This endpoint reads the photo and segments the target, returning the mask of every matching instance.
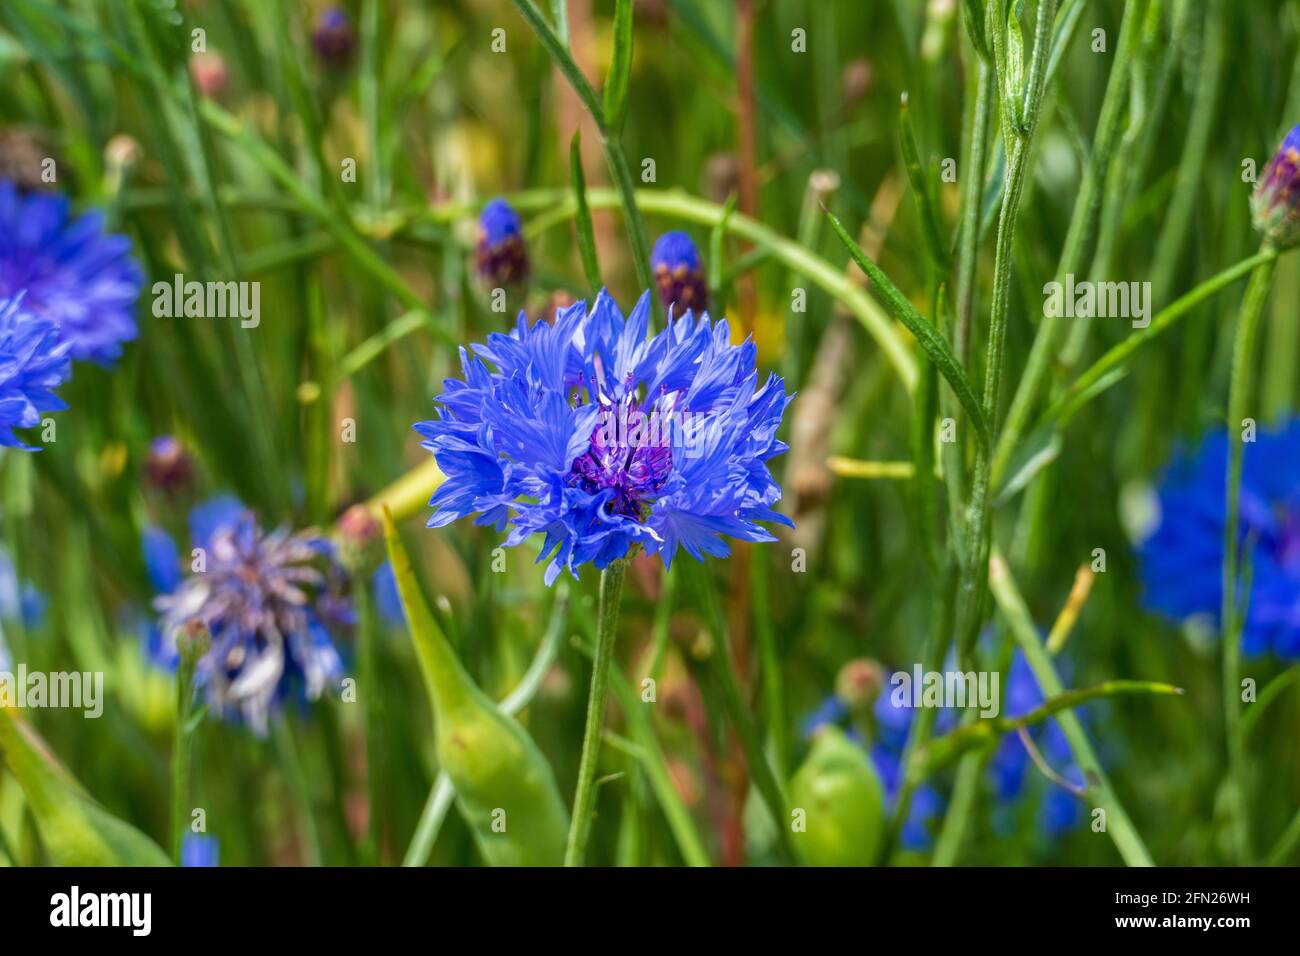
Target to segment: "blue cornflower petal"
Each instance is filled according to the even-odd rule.
[[[103,215],[95,210],[73,219],[67,197],[34,192],[24,195],[10,181],[0,180],[0,299],[9,299],[25,291],[24,309],[57,328],[59,341],[67,344],[72,358],[110,366],[120,357],[124,343],[137,337],[135,306],[144,282],[143,272],[130,254],[130,241],[124,235],[105,234]]]
[[[181,584],[182,574],[179,550],[170,535],[157,526],[148,526],[142,534],[142,549],[147,572],[150,582],[158,594],[169,594]]]
[[[32,313],[30,295],[20,290],[14,298],[4,298],[4,281],[0,276],[0,445],[25,450],[35,450],[34,446],[28,446],[14,434],[13,428],[30,428],[40,424],[44,413],[66,409],[66,405],[53,391],[67,381],[70,375],[69,344],[61,341],[56,325]]]
[[[219,867],[219,843],[216,838],[202,834],[187,832],[182,839],[181,858],[182,867],[196,868]]]
[[[538,322],[530,328],[522,315],[516,328],[461,353],[462,378],[445,381],[435,419],[414,425],[447,478],[431,500],[433,528],[475,514],[477,523],[508,530],[507,547],[541,532],[548,584],[564,569],[574,573],[585,563],[601,569],[639,545],[669,566],[679,547],[696,559],[730,553],[724,536],[749,541],[774,540],[761,522],[790,523],[773,509],[782,494],[765,463],[786,449],[775,436],[789,398],[775,375],[759,388],[754,344],[731,345],[728,325],[686,315],[649,340],[648,292],[626,318],[603,290],[588,313],[584,302],[558,312],[553,324]]]
[[[1255,441],[1244,444],[1239,533],[1243,553],[1250,548],[1251,586],[1242,638],[1243,652],[1252,657],[1271,652],[1284,659],[1300,658],[1300,421],[1296,418],[1275,429],[1258,431]],[[1177,621],[1203,614],[1219,625],[1222,591],[1221,575],[1225,513],[1223,487],[1228,451],[1227,433],[1220,430],[1207,435],[1196,449],[1180,448],[1163,474],[1158,490],[1160,517],[1157,527],[1137,548],[1144,603],[1148,608]]]
[[[333,640],[349,631],[355,620],[346,575],[331,543],[312,533],[263,532],[251,511],[235,498],[219,496],[195,508],[189,516],[193,543],[204,550],[204,567],[181,579],[153,602],[161,617],[156,633],[146,635],[147,655],[162,666],[175,667],[178,634],[194,620],[204,624],[212,638],[212,648],[198,664],[195,682],[204,687],[212,710],[247,722],[259,735],[265,733],[271,711],[291,692],[314,700],[343,674],[343,662]],[[166,569],[167,547],[159,533],[146,531],[146,560]],[[166,570],[150,570],[163,583]]]
[[[246,506],[234,496],[220,495],[208,499],[192,508],[188,516],[188,521],[191,543],[199,547],[204,547],[218,530],[234,525],[248,510]]]

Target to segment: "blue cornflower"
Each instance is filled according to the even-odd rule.
[[[220,847],[217,838],[188,831],[183,837],[181,851],[181,866],[189,868],[210,868],[219,866]]]
[[[477,270],[481,279],[491,287],[502,287],[525,281],[529,272],[529,264],[523,239],[521,221],[516,211],[503,198],[494,198],[487,203],[480,216],[480,238],[477,249]]]
[[[775,540],[759,521],[791,522],[771,509],[782,495],[765,462],[787,449],[775,436],[788,400],[781,378],[772,376],[759,388],[754,342],[732,345],[728,324],[686,314],[648,340],[649,293],[644,294],[627,319],[603,290],[588,315],[585,302],[558,311],[553,325],[541,321],[529,328],[522,312],[512,334],[494,334],[471,352],[461,349],[462,379],[449,379],[437,401],[439,418],[415,424],[447,479],[429,502],[436,510],[428,525],[435,528],[475,513],[479,524],[510,530],[506,545],[518,545],[535,532],[545,535],[538,561],[551,557],[545,580],[588,563],[600,569],[639,546],[670,564],[680,545],[694,558],[729,555],[723,534],[749,541]]]
[[[1272,430],[1259,431],[1254,442],[1244,443],[1239,527],[1241,546],[1251,565],[1250,590],[1242,641],[1244,653],[1251,656],[1272,652],[1285,659],[1300,659],[1300,418]],[[1164,474],[1158,490],[1160,513],[1158,528],[1137,548],[1146,607],[1176,620],[1207,614],[1218,625],[1222,594],[1221,570],[1225,521],[1224,483],[1228,446],[1227,432],[1217,431],[1206,436],[1197,450],[1180,450]]]
[[[662,302],[673,318],[687,311],[708,311],[709,299],[707,282],[696,247],[689,234],[683,231],[670,231],[661,235],[655,242],[651,256],[651,266]]]
[[[44,412],[62,410],[68,406],[54,394],[54,389],[66,382],[70,376],[69,345],[59,340],[59,332],[53,324],[32,314],[28,309],[29,301],[23,294],[11,299],[0,298],[0,445],[34,451],[15,435],[13,428],[28,428],[40,424]],[[3,265],[0,261],[0,287],[3,283],[2,275]]]
[[[312,44],[318,58],[329,67],[342,68],[349,66],[354,56],[356,39],[353,27],[346,11],[341,8],[334,7],[322,11],[317,20],[312,36]]]
[[[130,254],[130,241],[125,235],[105,234],[103,215],[96,210],[72,219],[68,197],[35,193],[21,194],[12,182],[0,181],[0,299],[11,298],[25,291],[24,309],[57,327],[60,339],[69,345],[72,358],[110,366],[121,356],[123,342],[136,338],[135,304],[143,284],[143,273]]]
[[[147,528],[142,538],[149,580],[160,593],[153,603],[161,615],[153,656],[161,666],[174,667],[178,659],[176,638],[188,622],[201,621],[211,633],[212,648],[198,664],[195,681],[206,688],[210,706],[221,714],[242,717],[258,734],[265,734],[270,710],[292,690],[300,689],[312,700],[342,674],[342,661],[333,640],[350,630],[354,620],[346,575],[329,541],[309,532],[292,535],[284,529],[264,534],[252,513],[233,497],[216,497],[190,512],[190,575],[184,575],[175,542],[159,529]]]
[[[1300,126],[1296,126],[1289,132],[1268,163],[1252,194],[1251,201],[1253,224],[1269,241],[1279,246],[1291,245],[1300,235]]]

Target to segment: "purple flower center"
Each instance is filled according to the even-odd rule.
[[[672,471],[671,438],[669,416],[652,409],[649,413],[644,412],[637,398],[627,398],[619,406],[608,406],[603,410],[592,433],[588,451],[574,461],[568,479],[569,484],[594,494],[610,488],[613,492],[608,508],[610,513],[642,520]]]

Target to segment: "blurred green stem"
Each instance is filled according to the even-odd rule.
[[[749,773],[773,820],[783,852],[789,862],[796,859],[787,824],[787,802],[782,788],[764,750],[761,737],[737,685],[730,653],[728,629],[706,566],[692,569],[712,645],[706,663],[714,690],[718,693],[727,716],[740,741]]]
[[[974,99],[971,124],[967,132],[969,138],[957,260],[956,322],[954,332],[954,351],[964,369],[968,366],[970,333],[974,298],[975,277],[978,260],[979,223],[983,198],[985,154],[991,115],[990,99],[991,71],[987,60],[976,56],[974,89],[968,84],[968,95]]]
[[[1256,254],[1233,265],[1206,280],[1155,315],[1149,325],[1129,336],[1108,351],[1061,393],[1040,419],[1036,428],[1053,421],[1065,422],[1087,402],[1105,389],[1093,390],[1109,373],[1126,368],[1131,356],[1141,347],[1168,329],[1201,303],[1243,277],[1277,258],[1279,251],[1266,246]],[[999,483],[1004,473],[995,469],[994,482]]]
[[[569,52],[566,43],[547,22],[533,0],[514,0],[514,4],[532,28],[591,116],[599,132],[612,178],[617,189],[624,216],[639,286],[643,289],[653,289],[654,284],[650,269],[650,253],[644,221],[638,206],[633,178],[617,130],[612,130],[607,123],[603,108],[594,90]],[[567,16],[561,23],[561,29],[567,29]]]
[[[1225,485],[1225,514],[1221,625],[1222,638],[1223,698],[1230,771],[1234,782],[1232,807],[1233,835],[1238,862],[1243,865],[1251,863],[1252,855],[1249,825],[1248,784],[1244,742],[1240,729],[1240,693],[1239,678],[1243,621],[1238,621],[1238,598],[1240,491],[1244,444],[1243,430],[1252,396],[1253,358],[1259,325],[1272,283],[1276,259],[1268,258],[1255,268],[1246,291],[1239,316],[1233,354],[1227,418],[1228,450]],[[1270,249],[1267,242],[1261,252]]]
[[[172,856],[177,865],[181,865],[181,858],[184,835],[188,828],[189,809],[188,804],[193,739],[196,723],[193,718],[194,677],[198,661],[208,647],[205,630],[200,638],[182,634],[179,640],[180,659],[176,676],[176,718],[172,763],[172,812],[171,816]]]
[[[1125,863],[1130,866],[1154,866],[1145,845],[1115,793],[1082,725],[1072,711],[1066,710],[1056,715],[1076,762],[1088,783],[1088,793],[1098,799],[1098,808],[1105,812],[1104,825]],[[1065,693],[1051,657],[1047,652],[1007,565],[1000,554],[994,553],[990,561],[989,580],[992,592],[1044,696],[1054,698]]]
[[[942,867],[954,866],[957,862],[977,795],[979,781],[985,758],[984,753],[969,753],[963,756],[958,766],[952,794],[931,862],[931,866]]]
[[[630,557],[623,557],[612,562],[601,572],[596,651],[594,659],[579,771],[565,856],[565,866],[583,865],[595,800],[595,776],[602,734],[604,705],[618,624],[619,612],[624,580]]]
[[[301,764],[296,743],[286,714],[272,719],[272,736],[286,780],[294,796],[301,821],[306,866],[322,866],[321,844],[313,805]]]
[[[1028,171],[1032,140],[1038,124],[1056,4],[1055,0],[1040,0],[1033,50],[1025,93],[1023,118],[1019,127],[1013,125],[1016,119],[1004,108],[1002,137],[1007,145],[1008,160],[995,249],[993,288],[988,335],[983,402],[986,419],[996,435],[1009,301],[1014,238],[1022,192]],[[987,592],[988,564],[992,534],[990,504],[992,449],[982,444],[977,449],[968,507],[966,557],[960,573],[957,595],[958,620],[957,641],[958,660],[963,669],[967,668],[983,618]],[[998,54],[995,86],[1000,90],[1007,84],[1001,61],[1006,57]],[[1005,42],[999,28],[993,30],[995,54]]]
[[[1088,163],[1084,169],[1057,271],[1058,280],[1083,270],[1087,245],[1100,209],[1103,182],[1110,158],[1122,132],[1121,123],[1128,98],[1127,92],[1134,55],[1141,32],[1144,0],[1130,0],[1126,4],[1114,61],[1107,85]],[[1055,353],[1059,316],[1044,316],[1039,324],[1030,352],[1007,414],[993,458],[993,472],[1001,475],[1018,444],[1042,385],[1052,366]]]

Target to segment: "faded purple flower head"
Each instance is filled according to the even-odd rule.
[[[71,358],[111,366],[121,355],[123,343],[136,337],[135,305],[143,284],[143,274],[131,255],[127,236],[105,233],[102,213],[93,210],[73,219],[67,196],[21,193],[9,181],[0,181],[0,300],[25,292],[24,309],[55,326],[62,341],[69,344]]]
[[[324,10],[319,16],[312,34],[312,44],[318,58],[328,66],[339,69],[349,67],[355,54],[356,38],[354,29],[346,11],[337,7]]]
[[[1269,241],[1278,246],[1290,245],[1300,238],[1300,124],[1289,132],[1268,163],[1252,194],[1251,205],[1254,226]]]
[[[707,311],[709,306],[708,286],[696,247],[689,234],[683,231],[670,231],[661,235],[655,242],[651,256],[651,264],[661,301],[673,318],[687,311]]]
[[[29,428],[40,424],[44,412],[64,410],[66,405],[53,391],[69,379],[71,367],[68,342],[60,342],[58,330],[52,323],[31,314],[25,297],[21,294],[14,299],[0,298],[0,446],[34,450],[14,434],[14,428]]]
[[[155,587],[162,592],[153,602],[160,615],[159,662],[174,666],[178,636],[189,622],[201,621],[211,634],[212,647],[197,666],[196,681],[205,687],[211,707],[222,714],[240,716],[259,734],[265,733],[271,709],[294,688],[314,700],[342,673],[342,661],[332,639],[348,632],[354,621],[346,574],[328,541],[312,533],[263,532],[252,513],[234,499],[218,497],[192,510],[190,518],[193,553],[189,576],[181,577],[176,545],[159,529],[147,529],[144,540],[146,561]]]
[[[603,290],[588,315],[585,301],[557,313],[554,325],[539,321],[530,328],[521,312],[517,329],[460,352],[463,379],[449,379],[437,400],[439,418],[415,424],[447,478],[432,500],[431,528],[476,513],[477,523],[510,530],[506,545],[517,545],[536,532],[545,536],[539,561],[550,558],[546,581],[589,562],[600,570],[638,546],[660,555],[667,567],[680,546],[697,559],[730,553],[723,535],[750,541],[775,540],[759,521],[790,522],[772,509],[782,495],[765,462],[787,449],[775,436],[788,400],[781,378],[772,375],[759,387],[754,342],[731,345],[729,325],[688,313],[648,340],[649,294],[645,293],[627,319]]]
[[[529,273],[529,264],[522,234],[521,221],[516,211],[503,199],[498,197],[488,201],[480,216],[481,235],[477,249],[477,271],[483,281],[493,287],[502,287],[526,281]]]

